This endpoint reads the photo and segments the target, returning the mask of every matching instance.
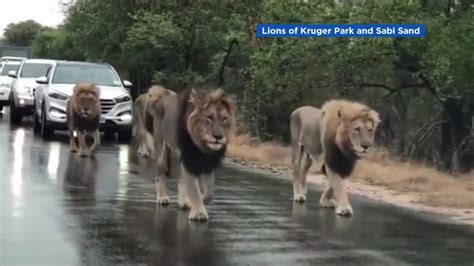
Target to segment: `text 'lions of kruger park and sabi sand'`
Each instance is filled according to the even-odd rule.
[[[320,206],[327,208],[335,208],[338,215],[352,215],[353,211],[348,199],[343,180],[351,175],[356,161],[361,157],[366,155],[374,145],[374,138],[376,130],[380,121],[378,113],[362,103],[343,100],[332,100],[325,103],[321,109],[309,106],[304,106],[293,111],[290,118],[293,176],[293,186],[294,202],[305,202],[307,193],[306,176],[314,161],[328,178],[328,183],[320,199]]]
[[[156,160],[158,172],[155,179],[155,184],[157,196],[157,204],[166,205],[170,203],[166,185],[167,180],[171,175],[171,169],[179,169],[178,194],[178,204],[181,209],[190,209],[189,220],[208,220],[208,213],[204,205],[211,202],[214,194],[214,171],[221,163],[225,155],[228,142],[235,123],[235,109],[233,101],[220,90],[208,91],[193,89],[188,89],[177,94],[162,87],[157,90],[150,90],[151,94],[146,95],[136,104],[137,116],[137,122],[142,118],[141,125],[137,125],[137,135],[142,137],[142,146],[152,145]],[[154,100],[151,99],[153,93],[157,93],[161,96]],[[142,147],[139,152],[149,151],[148,147]],[[145,131],[145,137],[140,131]]]
[[[101,111],[100,98],[100,89],[93,84],[87,83],[79,83],[74,87],[72,96],[67,104],[67,122],[69,133],[70,152],[76,152],[78,149],[77,141],[79,144],[79,155],[82,157],[93,157],[100,143],[100,138],[99,127]],[[90,147],[87,144],[86,139],[87,135],[93,137],[93,142]],[[73,135],[75,131],[78,139]]]

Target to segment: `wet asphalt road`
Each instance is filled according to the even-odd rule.
[[[352,218],[337,217],[332,210],[319,209],[316,203],[321,192],[311,187],[308,204],[304,205],[293,204],[291,200],[291,185],[288,177],[276,177],[254,172],[228,164],[216,174],[216,198],[208,208],[210,220],[207,224],[188,221],[188,212],[177,210],[176,179],[169,183],[173,203],[167,207],[156,206],[154,202],[153,170],[149,161],[136,157],[132,146],[105,141],[95,160],[79,158],[68,153],[66,136],[62,134],[49,142],[33,135],[30,124],[11,128],[5,115],[0,122],[0,265],[385,265],[474,265],[474,232],[472,228],[435,222],[412,212],[351,196],[355,214]]]

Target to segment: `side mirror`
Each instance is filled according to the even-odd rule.
[[[124,80],[123,83],[124,87],[129,88],[131,88],[133,85],[130,81],[126,80]]]
[[[41,84],[47,84],[48,82],[48,78],[44,76],[36,78],[36,83]]]
[[[12,70],[8,72],[8,76],[12,78],[17,78],[16,71]]]

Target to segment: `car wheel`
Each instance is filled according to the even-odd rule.
[[[36,109],[36,107],[34,107],[33,116],[33,129],[34,133],[41,133],[41,126],[38,115]]]
[[[3,115],[3,107],[5,106],[1,105],[0,106],[0,116]]]
[[[22,116],[21,109],[17,108],[13,102],[12,103],[10,109],[10,122],[13,124],[17,124],[15,125],[21,124],[22,120]]]
[[[108,130],[104,131],[104,138],[107,140],[113,140],[115,137],[115,132],[111,130]]]
[[[130,142],[130,141],[132,137],[132,130],[130,129],[123,129],[125,130],[120,130],[118,133],[118,140],[121,142]]]
[[[46,112],[44,107],[44,105],[42,109],[41,120],[41,128],[40,133],[41,131],[41,136],[46,139],[47,138],[51,137],[54,133],[54,129],[50,126],[46,118]]]

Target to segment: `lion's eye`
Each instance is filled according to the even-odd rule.
[[[360,133],[360,127],[356,127],[355,130],[356,132]]]
[[[206,116],[207,120],[212,121],[213,117],[212,115],[208,115]]]
[[[368,131],[369,132],[371,133],[373,130],[372,128],[369,128]]]

